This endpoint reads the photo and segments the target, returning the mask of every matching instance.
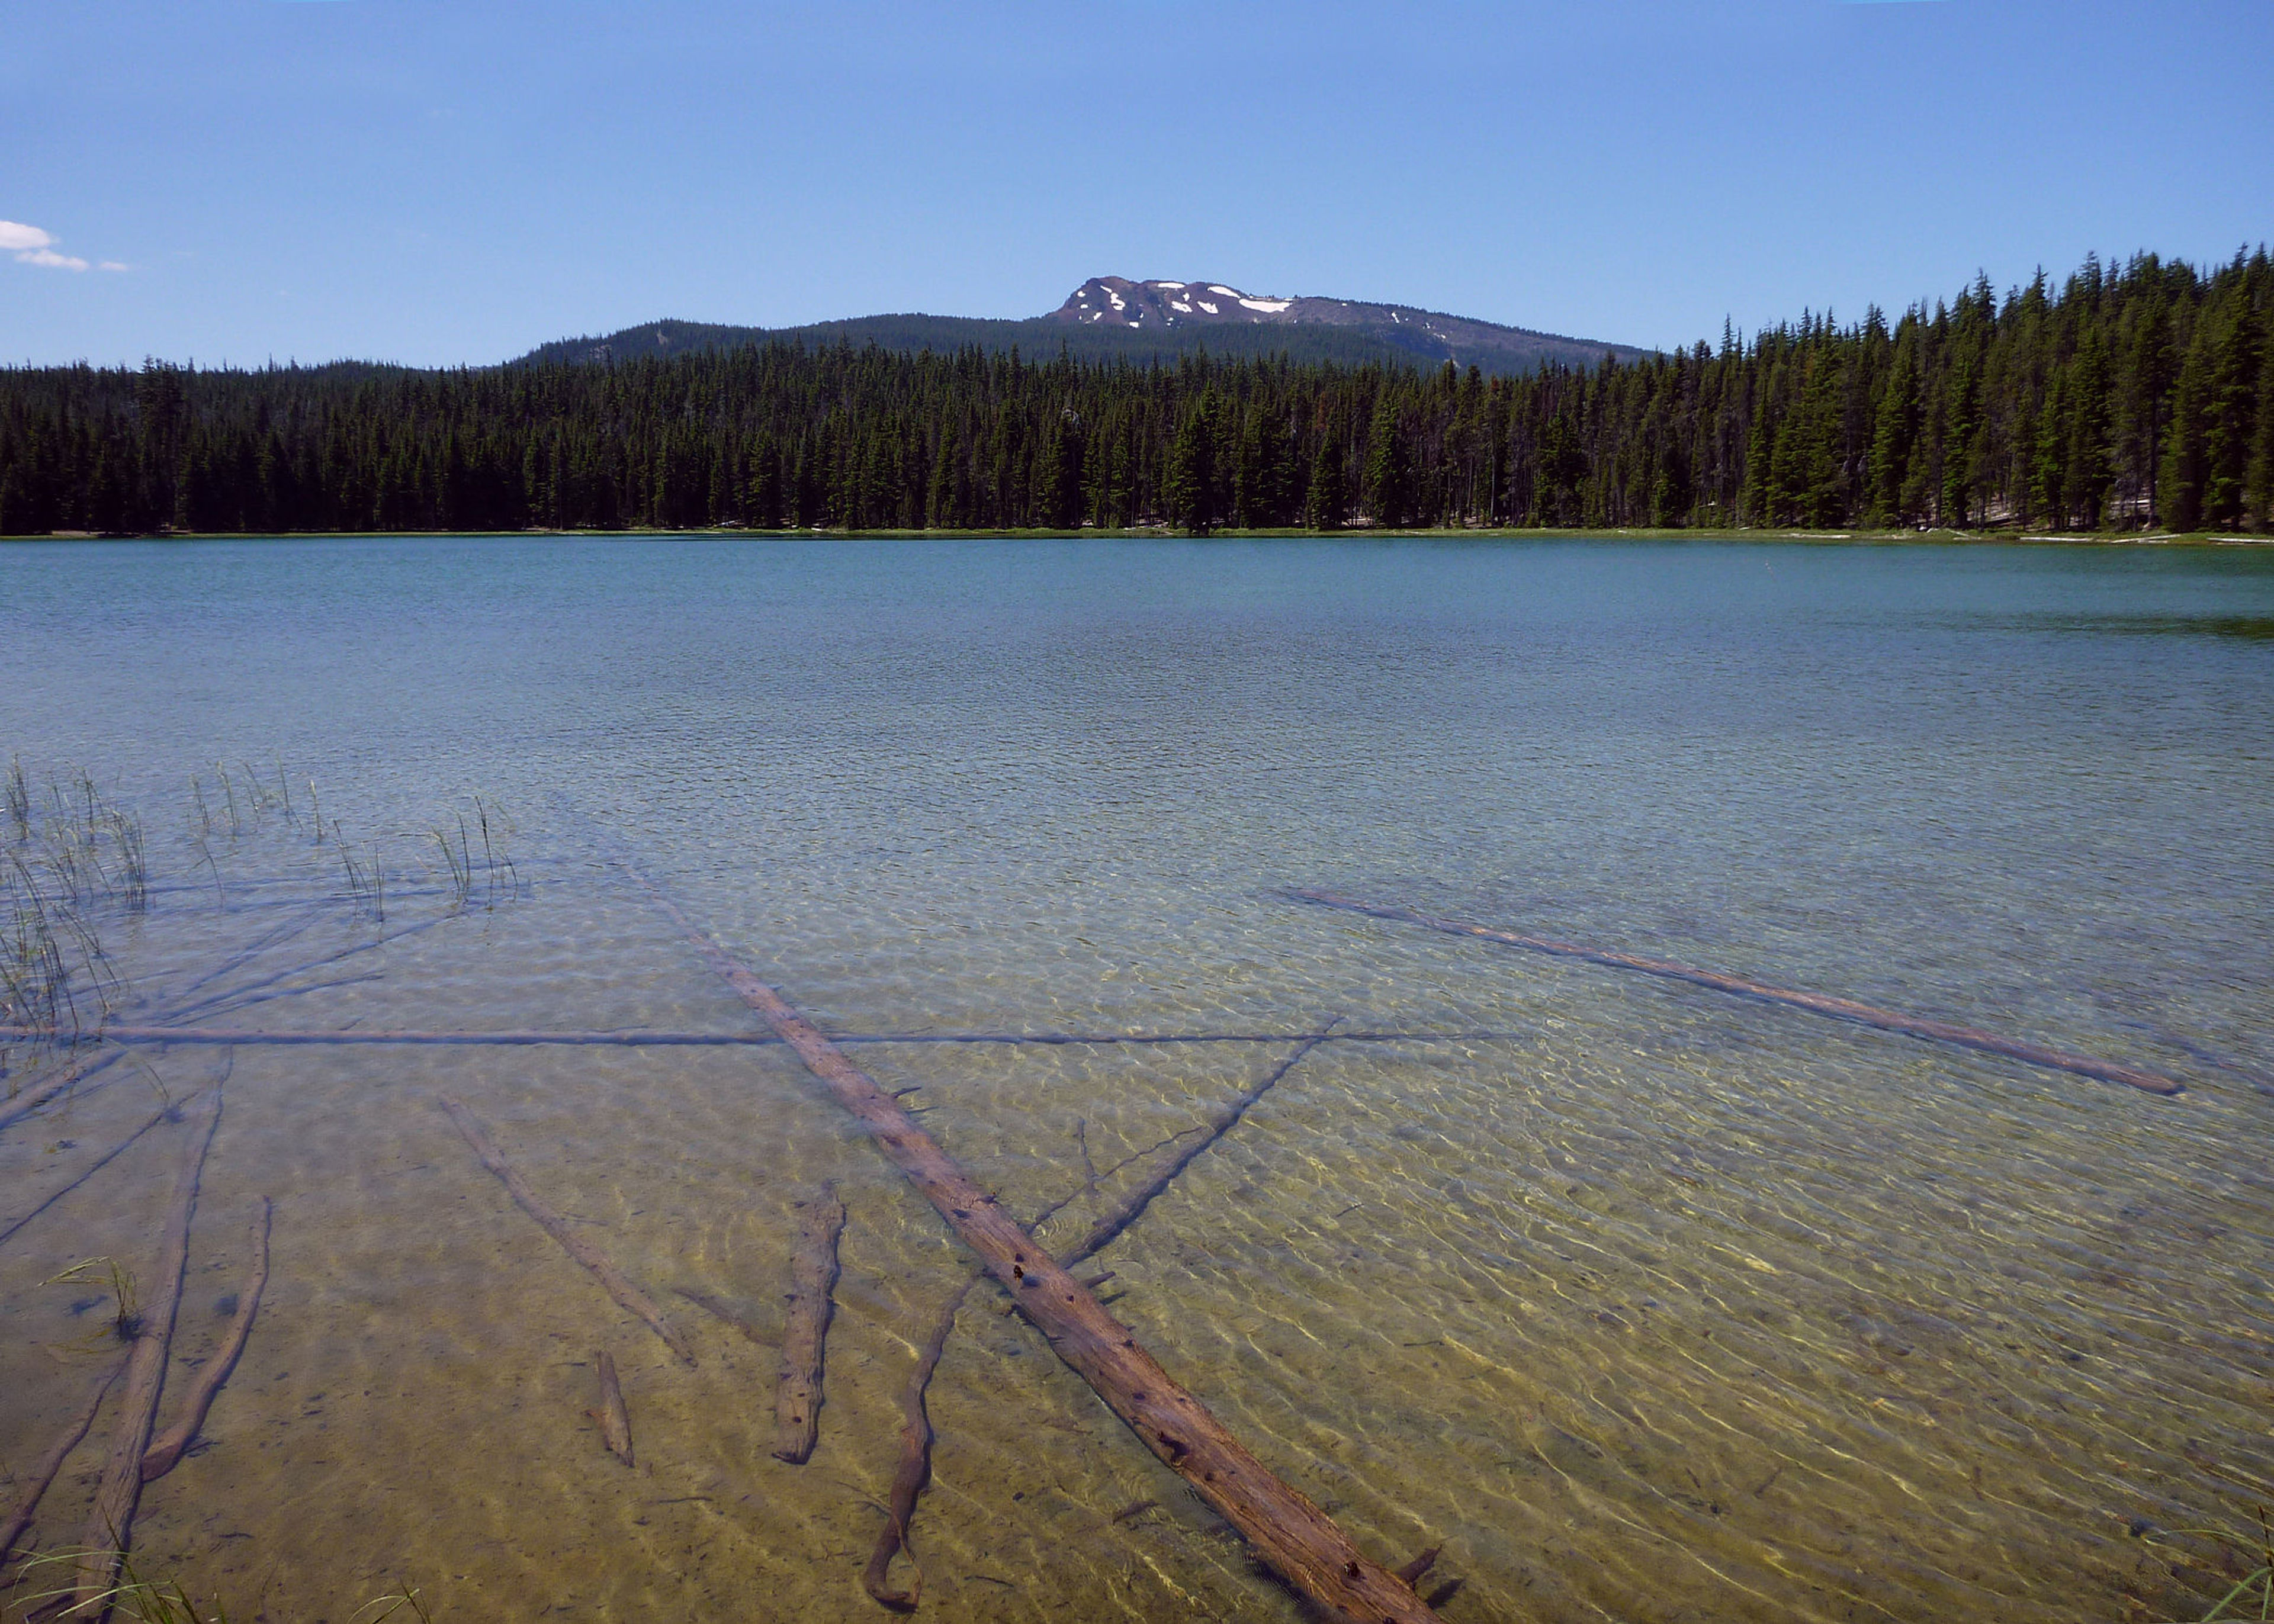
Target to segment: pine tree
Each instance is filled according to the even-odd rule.
[[[2260,346],[2261,363],[2259,396],[2256,410],[2256,435],[2248,477],[2250,509],[2261,531],[2274,531],[2274,302],[2270,302],[2263,319]],[[0,533],[5,533],[6,525],[0,523]]]
[[[2067,480],[2061,504],[2069,521],[2093,530],[2101,528],[2111,477],[2111,450],[2109,442],[2110,384],[2107,348],[2097,323],[2088,327],[2080,343],[2069,382],[2068,440],[2066,456]]]
[[[2200,325],[2172,391],[2157,483],[2162,523],[2176,530],[2194,530],[2203,523],[2207,468],[2206,446],[2206,397],[2210,392],[2211,360],[2208,332]]]
[[[1313,529],[1328,531],[1341,530],[1346,519],[1344,471],[1344,451],[1340,440],[1330,432],[1322,440],[1314,458],[1306,498],[1306,523]]]
[[[1412,495],[1412,471],[1395,406],[1387,390],[1378,397],[1369,428],[1367,453],[1363,475],[1362,499],[1375,527],[1396,529],[1405,523]]]
[[[2212,340],[2210,372],[2203,404],[2204,423],[2202,519],[2216,527],[2234,527],[2242,522],[2258,404],[2261,357],[2257,315],[2242,297],[2233,298]]]
[[[1906,504],[1906,489],[1919,429],[1917,325],[1915,316],[1907,315],[1895,337],[1891,367],[1875,417],[1869,465],[1870,490],[1869,523],[1900,525],[1913,517]]]
[[[1185,412],[1173,441],[1164,482],[1164,503],[1171,523],[1194,535],[1209,535],[1217,519],[1214,500],[1216,447],[1214,397],[1207,395]]]
[[[2057,377],[2029,436],[2031,447],[2029,516],[2057,529],[2068,523],[2067,500],[2072,480],[2067,457],[2074,441],[2073,412],[2066,378]]]
[[[2173,379],[2173,350],[2169,314],[2158,289],[2150,292],[2135,327],[2125,384],[2125,459],[2141,517],[2152,523],[2159,517],[2158,470],[2164,449],[2168,398]]]

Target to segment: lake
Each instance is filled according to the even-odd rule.
[[[1444,1619],[2048,1620],[2200,1616],[2221,1590],[2222,1546],[2161,1530],[2248,1527],[2272,1477],[2274,1035],[2274,553],[2231,549],[1789,545],[1587,540],[746,541],[673,538],[12,544],[0,549],[0,748],[24,763],[35,838],[11,844],[111,978],[76,983],[79,1021],[145,1034],[79,1055],[121,1057],[0,1134],[1,1512],[120,1348],[103,1257],[152,1301],[191,1119],[152,1118],[226,1076],[198,1198],[159,1426],[169,1424],[241,1306],[260,1198],[274,1199],[270,1274],[246,1343],[191,1454],[141,1492],[132,1561],[245,1618],[335,1620],[411,1586],[435,1618],[880,1618],[861,1585],[898,1454],[903,1386],[970,1254],[780,1044],[474,1041],[497,1032],[748,1038],[765,1030],[635,876],[832,1035],[968,1171],[1061,1251],[1291,1056],[1296,1062],[1082,1270],[1139,1340],[1261,1458],[1391,1568],[1434,1545]],[[913,1527],[925,1618],[970,1620],[1301,1619],[1300,1605],[983,1282],[962,1308],[930,1388],[935,1478]],[[2167,1075],[2172,1096],[1642,974],[1293,900],[1295,887],[1865,1002]],[[817,1448],[802,1466],[774,1460],[776,1365],[798,1224],[825,1183],[847,1207]],[[457,1101],[561,1222],[648,1294],[695,1356],[689,1368],[519,1207],[437,1102]],[[147,843],[147,907],[90,881],[74,908],[52,863],[85,818],[82,772]],[[40,1507],[41,1549],[79,1539],[119,1405],[115,1395]],[[620,1371],[636,1463],[613,1457],[594,1419],[600,1352]],[[65,1057],[15,1040],[6,1090],[36,1087]],[[247,1034],[234,1045],[152,1041],[181,1025]]]

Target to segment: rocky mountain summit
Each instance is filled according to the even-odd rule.
[[[1101,276],[1087,280],[1043,320],[1095,330],[1118,328],[1162,334],[1207,327],[1268,327],[1339,329],[1422,360],[1476,364],[1493,372],[1529,372],[1546,363],[1590,367],[1609,352],[1627,360],[1641,353],[1627,346],[1610,345],[1401,305],[1314,297],[1256,296],[1224,283]]]

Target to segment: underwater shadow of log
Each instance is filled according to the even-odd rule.
[[[203,1096],[198,1114],[192,1115],[177,1173],[167,1225],[161,1240],[156,1297],[143,1314],[127,1360],[121,1410],[81,1545],[72,1609],[99,1619],[132,1536],[132,1527],[143,1480],[142,1470],[163,1384],[184,1281],[191,1226],[203,1168],[222,1114],[222,1084],[217,1080]]]
[[[792,1259],[788,1310],[777,1385],[775,1459],[798,1465],[809,1459],[817,1440],[819,1410],[822,1406],[825,1338],[833,1311],[832,1292],[840,1273],[838,1246],[846,1222],[846,1210],[832,1184],[825,1184],[817,1196],[806,1204]]]
[[[1398,906],[1369,904],[1320,889],[1295,888],[1281,893],[1292,900],[1398,922],[1415,924],[1434,930],[1680,981],[1878,1029],[1988,1053],[2165,1096],[2184,1092],[2177,1080],[2140,1069],[2003,1036],[1977,1028],[1884,1009],[1839,997],[1776,987],[1700,968],[1450,920]]]
[[[863,1590],[878,1604],[895,1612],[914,1612],[920,1603],[923,1579],[911,1544],[913,1516],[921,1494],[930,1480],[931,1449],[937,1437],[928,1414],[928,1390],[961,1307],[981,1274],[975,1271],[944,1307],[905,1389],[900,1455],[886,1501],[887,1525],[880,1533],[862,1577]],[[1234,1101],[1214,1113],[1203,1139],[1178,1154],[1158,1172],[1099,1221],[1064,1265],[1070,1269],[1087,1260],[1127,1228],[1191,1162],[1221,1138],[1341,1022],[1337,1015],[1320,1032],[1309,1035],[1269,1074]],[[892,1589],[889,1572],[894,1556],[905,1552],[916,1574],[914,1584],[906,1591]],[[1044,1210],[1028,1228],[1036,1229],[1078,1195],[1096,1188],[1095,1176],[1085,1187]],[[1401,1569],[1395,1575],[1412,1586],[1415,1580]]]
[[[436,1104],[448,1116],[487,1170],[501,1182],[516,1204],[599,1282],[618,1304],[644,1322],[682,1363],[691,1367],[697,1363],[690,1347],[649,1297],[621,1272],[599,1248],[574,1232],[567,1222],[529,1186],[516,1169],[504,1159],[479,1121],[463,1105],[447,1098],[439,1098]]]
[[[216,1395],[234,1371],[249,1335],[268,1277],[273,1201],[264,1195],[249,1234],[252,1254],[245,1281],[240,1286],[236,1312],[220,1347],[200,1369],[182,1417],[146,1450],[139,1466],[143,1483],[151,1482],[170,1471],[199,1434]]]

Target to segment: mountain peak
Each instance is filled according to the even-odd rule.
[[[1086,281],[1055,311],[1039,320],[1104,333],[1133,330],[1166,336],[1173,330],[1190,342],[1205,342],[1193,329],[1266,327],[1340,329],[1339,341],[1378,344],[1394,355],[1427,364],[1449,360],[1496,372],[1522,372],[1548,363],[1582,366],[1595,365],[1607,352],[1634,359],[1641,351],[1404,305],[1312,297],[1255,296],[1224,282],[1098,276]]]
[[[1048,320],[1080,324],[1107,324],[1143,330],[1213,322],[1259,322],[1284,314],[1300,301],[1279,297],[1257,297],[1223,283],[1156,280],[1141,282],[1118,276],[1094,277],[1081,284]]]

